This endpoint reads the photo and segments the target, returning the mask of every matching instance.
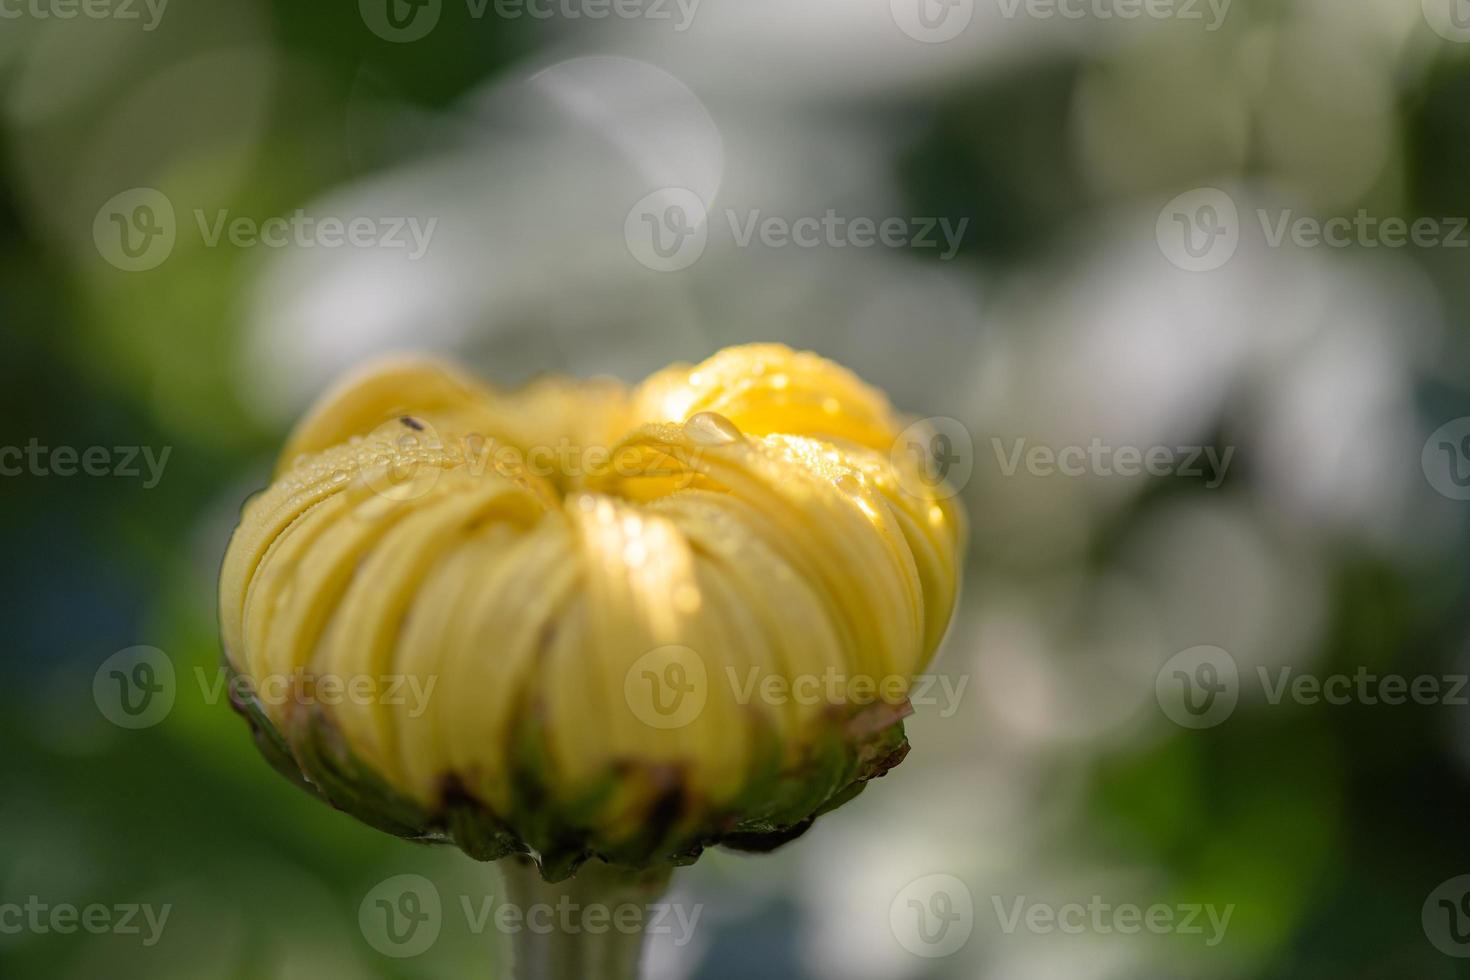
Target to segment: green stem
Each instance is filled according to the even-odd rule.
[[[590,859],[573,877],[558,883],[544,882],[534,861],[518,856],[499,861],[509,902],[519,910],[520,926],[512,935],[513,980],[637,980],[645,931],[649,924],[648,905],[658,900],[667,887],[671,873],[668,868],[631,872]]]

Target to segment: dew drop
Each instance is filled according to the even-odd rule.
[[[743,435],[734,423],[724,416],[714,412],[700,412],[691,417],[685,424],[685,432],[691,440],[704,445],[714,446],[731,444],[741,439]]]

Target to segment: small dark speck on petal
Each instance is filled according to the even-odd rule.
[[[424,427],[422,423],[415,419],[409,416],[404,416],[400,418],[400,422],[406,426],[416,431],[423,431]]]

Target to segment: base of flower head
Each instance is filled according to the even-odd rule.
[[[545,780],[550,767],[537,734],[528,723],[518,737],[518,764],[513,770],[512,812],[496,814],[455,774],[444,777],[436,807],[426,807],[393,788],[378,773],[351,752],[324,709],[304,708],[288,731],[278,730],[245,683],[230,683],[232,705],[251,725],[258,747],[272,765],[298,785],[346,813],[378,829],[412,841],[452,844],[479,861],[495,861],[513,854],[530,856],[547,882],[566,880],[588,859],[632,869],[691,864],[711,846],[758,852],[767,852],[802,835],[820,815],[846,802],[903,760],[909,748],[902,723],[909,705],[873,704],[849,710],[824,739],[791,763],[772,732],[739,797],[721,808],[692,797],[679,767],[626,761],[600,785],[571,801],[555,797]],[[633,786],[639,815],[620,833],[598,827],[592,816],[602,811],[612,793],[627,793]]]

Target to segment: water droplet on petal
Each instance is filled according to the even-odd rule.
[[[714,446],[730,444],[742,439],[742,434],[736,425],[726,417],[714,412],[700,412],[691,417],[685,424],[685,432],[691,440],[704,445]]]

